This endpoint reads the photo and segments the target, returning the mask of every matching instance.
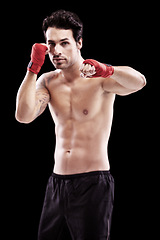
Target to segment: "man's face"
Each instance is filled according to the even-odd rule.
[[[79,52],[82,46],[82,39],[77,43],[73,37],[73,35],[72,30],[58,29],[53,27],[49,27],[46,32],[46,42],[49,46],[49,57],[56,69],[66,69],[71,66],[75,64],[79,55]]]

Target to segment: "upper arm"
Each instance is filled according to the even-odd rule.
[[[102,87],[104,91],[112,93],[123,96],[126,95],[130,94],[134,92],[136,92],[136,90],[134,90],[128,89],[123,86],[117,82],[112,78],[106,78],[104,79],[103,77]]]
[[[38,117],[45,109],[50,100],[50,95],[48,89],[46,88],[45,79],[46,81],[45,74],[44,74],[40,76],[36,83],[36,117]]]

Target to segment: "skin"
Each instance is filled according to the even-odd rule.
[[[72,30],[59,29],[49,27],[46,33],[46,45],[48,49],[46,53],[57,70],[41,75],[37,81],[37,75],[31,72],[27,71],[26,75],[20,87],[17,95],[16,118],[19,122],[26,123],[30,123],[42,113],[48,104],[55,126],[56,143],[55,150],[55,161],[54,172],[58,174],[73,174],[101,170],[109,170],[110,168],[107,150],[111,128],[113,115],[113,107],[116,94],[123,96],[133,93],[143,88],[146,83],[145,77],[140,73],[132,68],[124,66],[118,67],[114,67],[114,73],[110,78],[94,77],[95,72],[95,68],[88,64],[83,64],[84,59],[81,57],[82,39],[76,42],[73,37]]]

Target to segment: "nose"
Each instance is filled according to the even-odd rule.
[[[59,56],[63,53],[61,53],[61,49],[59,45],[57,45],[54,47],[53,54],[54,55]]]

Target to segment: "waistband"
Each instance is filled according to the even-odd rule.
[[[54,178],[65,179],[70,179],[79,178],[93,176],[101,176],[99,175],[107,176],[111,175],[109,170],[107,171],[96,171],[81,173],[76,174],[64,175],[57,174],[53,172],[52,175]]]

